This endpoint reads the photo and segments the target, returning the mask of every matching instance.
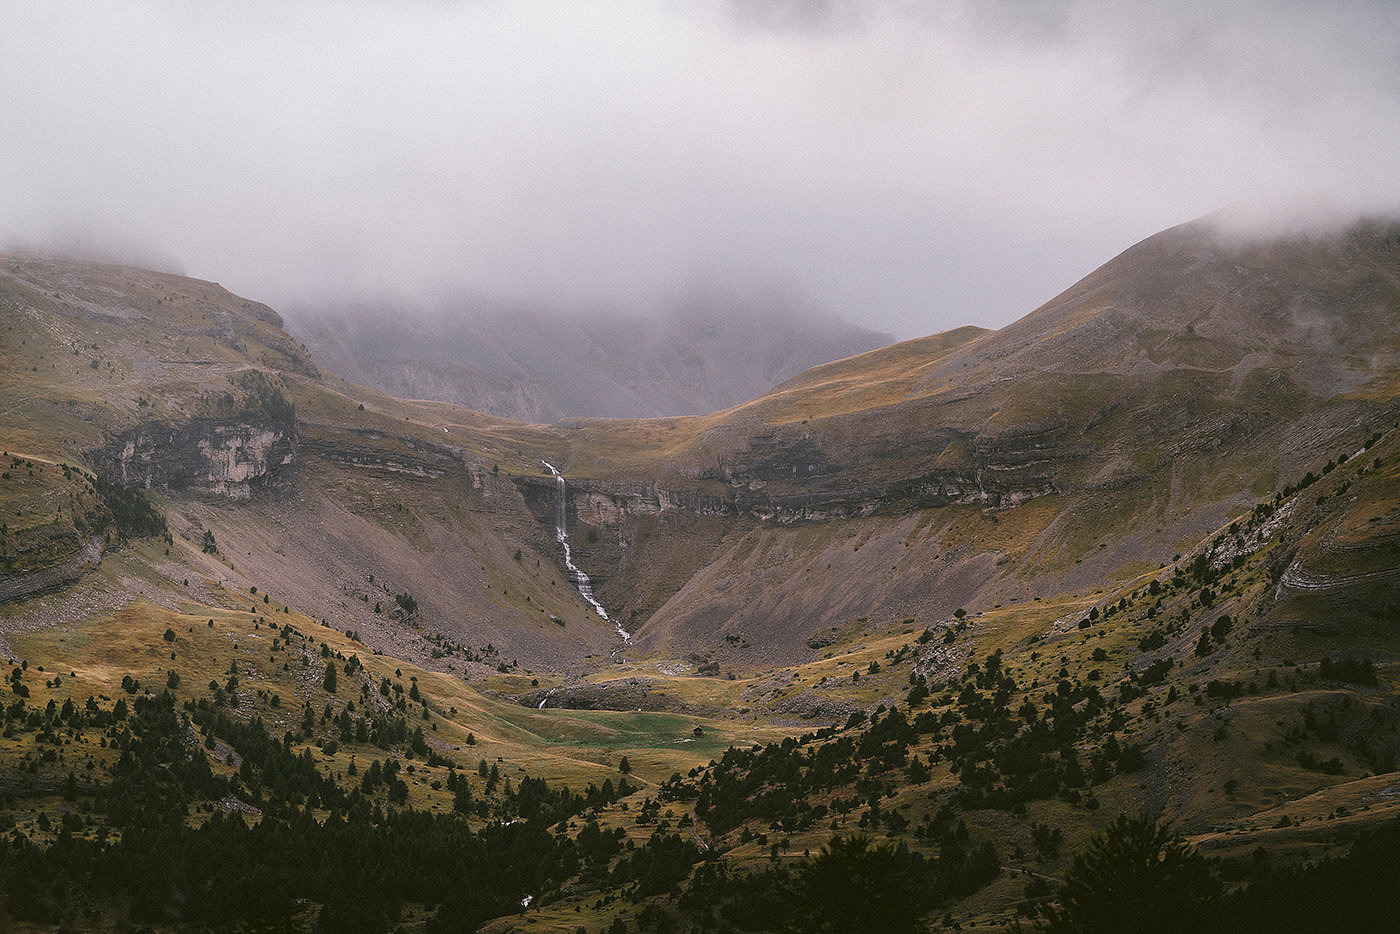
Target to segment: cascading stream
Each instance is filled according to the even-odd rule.
[[[556,479],[557,489],[556,520],[556,539],[563,547],[565,565],[579,592],[601,618],[612,623],[620,637],[626,642],[630,642],[630,634],[620,624],[609,617],[605,609],[595,597],[587,574],[573,563],[567,532],[566,483],[564,476],[549,463],[540,461]]]

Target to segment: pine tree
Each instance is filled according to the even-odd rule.
[[[1197,852],[1152,820],[1121,816],[1076,859],[1058,895],[1059,906],[1044,906],[1039,929],[1056,934],[1091,934],[1128,931],[1159,932],[1197,930],[1216,914],[1221,890]]]

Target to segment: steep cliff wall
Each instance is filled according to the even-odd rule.
[[[128,486],[190,491],[236,499],[248,499],[256,489],[264,489],[290,476],[296,460],[297,436],[294,428],[261,420],[197,418],[181,424],[149,422],[121,434],[105,447],[91,454],[91,460],[99,473]]]
[[[880,514],[898,515],[917,509],[950,505],[978,505],[993,509],[1011,507],[1057,491],[1056,470],[1083,454],[1063,425],[1051,430],[989,436],[944,431],[925,445],[909,450],[879,450],[867,461],[852,456],[849,450],[831,455],[807,432],[771,431],[757,435],[747,447],[689,475],[671,469],[657,479],[644,481],[617,477],[568,477],[567,505],[570,521],[597,528],[620,528],[629,519],[678,510],[701,516],[790,525]],[[538,520],[552,525],[555,488],[550,478],[516,477],[516,483]],[[891,465],[903,464],[904,471],[889,469]]]

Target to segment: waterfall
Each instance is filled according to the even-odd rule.
[[[566,525],[566,482],[564,476],[548,462],[540,461],[556,479],[557,489],[557,500],[555,516],[556,539],[563,547],[565,565],[579,592],[599,616],[606,621],[612,622],[619,636],[626,642],[630,642],[630,634],[616,621],[611,619],[604,608],[595,597],[588,576],[573,563]]]

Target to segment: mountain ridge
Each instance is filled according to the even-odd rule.
[[[1240,244],[1196,223],[1149,238],[1017,323],[992,334],[967,330],[927,339],[917,365],[880,366],[911,350],[904,343],[819,368],[749,403],[706,417],[659,423],[583,421],[570,428],[566,469],[584,494],[605,496],[611,484],[624,491],[648,475],[674,500],[703,494],[749,522],[754,542],[773,538],[762,526],[838,519],[883,523],[878,517],[959,504],[993,510],[967,516],[999,569],[990,576],[1014,585],[1018,558],[1037,562],[1039,587],[1081,586],[1088,576],[1162,560],[1266,491],[1299,479],[1310,461],[1345,437],[1354,445],[1398,417],[1394,389],[1400,320],[1400,231],[1379,224],[1355,228],[1339,241],[1299,239],[1264,245]],[[710,595],[692,607],[646,608],[681,630],[697,626],[729,598]],[[1057,505],[1022,513],[1018,539],[991,520],[1010,517],[1005,508],[1045,497]],[[595,561],[604,597],[626,608],[628,593]],[[863,368],[870,372],[821,395],[821,374]],[[1104,538],[1106,516],[1112,516],[1113,557],[1084,554],[1083,544]],[[796,624],[816,607],[800,599],[784,616]],[[629,549],[629,573],[658,563]],[[1239,462],[1233,475],[1213,463],[1224,456]],[[641,527],[616,526],[619,539],[634,539]],[[1341,335],[1319,352],[1318,340]],[[1261,320],[1257,335],[1242,323]],[[797,574],[797,591],[811,579]]]

